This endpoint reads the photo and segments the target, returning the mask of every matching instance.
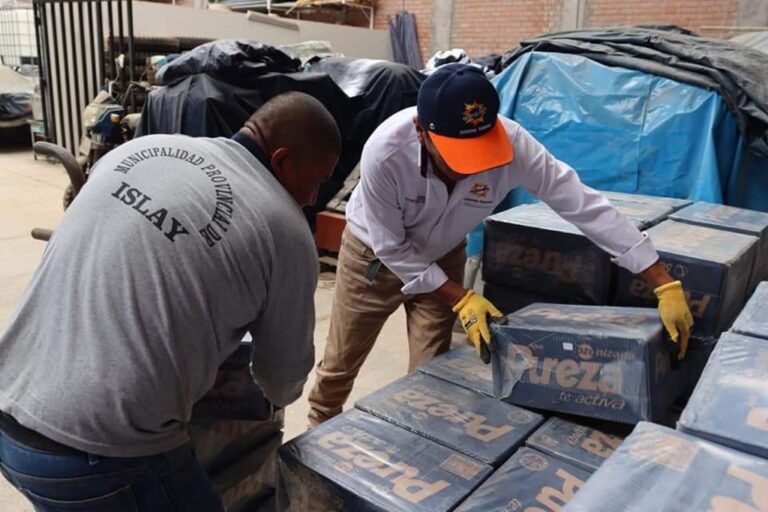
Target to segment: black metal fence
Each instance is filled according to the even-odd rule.
[[[40,57],[41,92],[48,139],[76,154],[82,130],[82,112],[91,100],[109,81],[117,78],[116,58],[124,55],[126,76],[118,78],[134,81],[133,22],[132,0],[33,0],[37,47],[37,52]]]

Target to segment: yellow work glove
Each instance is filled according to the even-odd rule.
[[[653,290],[658,299],[658,309],[662,322],[670,337],[673,343],[677,344],[679,341],[678,359],[682,360],[686,352],[693,322],[693,318],[689,309],[682,286],[681,281],[675,281],[659,287]]]
[[[492,303],[472,290],[468,290],[466,294],[454,305],[453,311],[458,314],[459,319],[470,341],[475,347],[479,356],[480,356],[486,364],[490,361],[490,353],[488,347],[491,343],[491,336],[488,324],[488,316],[496,318],[503,317],[503,315]]]

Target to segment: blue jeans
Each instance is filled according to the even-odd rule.
[[[190,444],[159,455],[131,458],[98,457],[81,452],[57,453],[42,451],[21,444],[11,439],[0,430],[0,470],[7,480],[30,500],[38,512],[82,511],[117,512],[219,512],[225,510],[220,497],[197,460]]]

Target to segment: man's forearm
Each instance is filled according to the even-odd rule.
[[[433,292],[440,300],[452,307],[465,295],[467,291],[464,287],[453,281],[449,280]]]
[[[661,260],[656,260],[658,261],[642,272],[643,276],[651,287],[655,289],[666,284],[676,281],[667,271]]]

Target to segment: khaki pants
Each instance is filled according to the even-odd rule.
[[[309,423],[314,426],[339,414],[351,391],[354,380],[375,342],[387,318],[403,303],[406,310],[409,347],[409,372],[413,371],[418,365],[449,349],[455,316],[450,307],[431,294],[405,295],[401,293],[402,281],[388,269],[382,265],[371,282],[364,275],[374,255],[373,251],[350,233],[348,229],[343,234],[336,277],[335,294],[326,349],[323,357],[316,369],[316,382],[309,396],[310,410]],[[452,281],[462,284],[466,255],[464,243],[437,261]]]

